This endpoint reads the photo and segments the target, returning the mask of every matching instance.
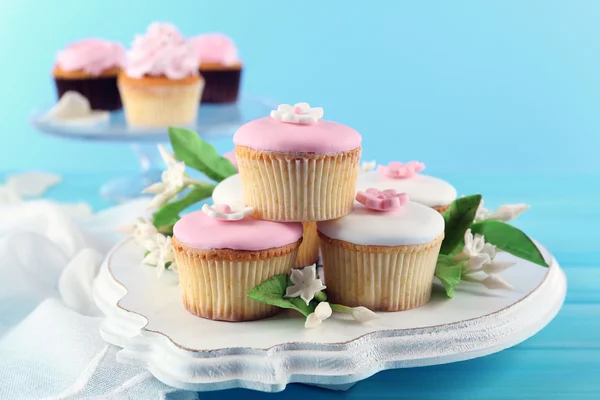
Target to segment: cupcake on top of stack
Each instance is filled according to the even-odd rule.
[[[117,85],[117,77],[125,62],[125,50],[121,44],[101,39],[91,38],[74,42],[58,53],[55,66],[53,71],[53,75],[59,100],[66,93],[70,91],[78,92],[88,100],[92,109],[108,111],[116,110],[122,107]]]
[[[262,219],[281,221],[311,222],[338,218],[347,214],[352,207],[361,152],[361,136],[357,131],[339,123],[322,120],[323,112],[322,108],[312,108],[306,103],[299,103],[293,106],[281,105],[268,117],[249,122],[238,129],[233,138],[245,202],[254,207],[257,216]]]
[[[201,101],[204,103],[231,103],[237,101],[243,66],[238,56],[238,50],[232,39],[220,33],[210,33],[196,36],[190,40],[193,47],[197,55],[200,59],[199,70],[200,74],[204,77],[206,83]]]
[[[392,189],[398,192],[406,192],[412,201],[431,207],[442,214],[457,197],[457,193],[454,187],[448,183],[440,179],[430,176],[419,174],[425,168],[425,164],[415,161],[411,161],[404,164],[400,162],[390,162],[387,166],[381,165],[377,166],[376,171],[369,171],[359,174],[357,182],[357,190],[361,191],[365,191],[369,188],[373,188],[381,190]]]
[[[164,23],[152,23],[144,35],[136,37],[128,54],[126,69],[119,75],[118,84],[128,124],[135,126],[160,127],[173,126],[185,126],[193,124],[196,120],[200,98],[204,87],[204,80],[198,73],[199,58],[189,43],[173,25]]]

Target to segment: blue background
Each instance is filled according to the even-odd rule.
[[[105,180],[139,168],[127,145],[75,142],[42,136],[29,127],[27,117],[32,108],[55,101],[50,73],[56,51],[73,40],[95,35],[128,43],[152,21],[172,21],[187,35],[220,30],[236,40],[246,67],[242,91],[291,103],[302,101],[324,107],[326,118],[346,123],[364,134],[363,157],[380,161],[417,159],[426,162],[428,173],[444,177],[456,186],[460,194],[482,193],[491,209],[505,203],[527,202],[533,207],[514,223],[549,248],[566,271],[570,290],[560,315],[544,331],[517,347],[485,358],[450,365],[380,373],[342,395],[297,385],[272,398],[309,395],[313,398],[335,398],[478,399],[600,399],[600,270],[599,199],[600,185],[600,1],[385,1],[334,0],[274,1],[267,0],[171,1],[126,0],[80,1],[54,0],[50,2],[5,0],[0,5],[1,115],[0,175],[18,170],[35,168],[65,173],[65,181],[47,195],[63,201],[89,201],[97,210],[110,204],[98,197],[98,188]],[[241,394],[263,399],[263,394],[231,391],[202,395],[208,399]],[[220,151],[230,150],[232,144],[225,140],[215,143]]]
[[[92,35],[112,39],[129,45],[135,33],[142,33],[151,21],[172,21],[188,36],[212,30],[225,32],[236,41],[246,66],[243,89],[247,93],[267,96],[285,103],[303,101],[324,107],[327,118],[348,124],[364,134],[364,158],[384,161],[413,158],[425,161],[432,174],[450,170],[586,172],[600,170],[596,151],[600,144],[600,1],[412,1],[386,0],[373,1],[331,0],[280,1],[270,0],[168,1],[130,0],[74,1],[5,0],[0,7],[0,54],[4,54],[1,69],[0,119],[3,123],[0,171],[35,167],[60,171],[135,170],[138,164],[124,145],[79,143],[41,136],[28,126],[27,117],[32,108],[55,101],[50,73],[56,52],[69,42]],[[229,150],[228,143],[218,143],[219,149]],[[107,163],[109,156],[121,161]]]

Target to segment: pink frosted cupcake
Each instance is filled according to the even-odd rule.
[[[323,108],[311,108],[306,102],[293,105],[281,105],[271,112],[271,116],[252,121],[239,128],[233,138],[245,203],[254,207],[258,217],[266,220],[309,222],[328,220],[342,217],[350,212],[353,204],[361,151],[361,135],[353,129],[340,123],[323,120]]]
[[[198,35],[191,39],[191,43],[200,59],[199,70],[200,74],[204,77],[206,83],[202,98],[202,102],[209,103],[228,103],[235,102],[238,96],[243,66],[238,56],[238,51],[236,46],[230,38],[222,34],[216,33]]]
[[[119,75],[118,83],[128,124],[135,126],[161,127],[168,126],[189,126],[196,121],[198,106],[204,85],[202,77],[198,75],[198,57],[188,42],[172,24],[154,23],[148,29],[145,35],[136,37],[128,56],[126,69]]]
[[[93,110],[116,110],[122,107],[121,101],[117,85],[117,78],[125,62],[125,49],[119,43],[93,38],[74,42],[58,53],[55,66],[53,71],[53,75],[59,100],[67,91],[74,91],[78,92],[88,99]]]

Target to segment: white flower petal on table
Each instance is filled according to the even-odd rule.
[[[494,260],[489,263],[483,266],[482,270],[486,273],[491,275],[500,273],[513,266],[517,263],[513,262],[507,261],[500,261]]]
[[[489,289],[495,290],[496,289],[511,289],[514,287],[498,276],[496,275],[490,275],[481,281],[483,285],[484,285]]]
[[[327,302],[320,302],[316,307],[314,313],[320,320],[324,320],[329,318],[332,314],[332,309],[329,303]]]
[[[20,173],[8,176],[6,180],[6,185],[16,191],[21,197],[38,197],[42,195],[51,187],[59,183],[62,179],[60,175],[46,172],[36,171]]]
[[[305,328],[315,328],[321,325],[322,321],[315,313],[310,313],[307,317],[305,321]]]
[[[358,306],[360,307],[356,307],[352,308],[352,317],[358,322],[363,323],[376,319],[378,319],[380,316],[374,312],[367,308],[362,306]]]

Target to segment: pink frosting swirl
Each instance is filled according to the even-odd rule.
[[[212,63],[216,63],[224,65],[233,65],[239,62],[238,53],[238,49],[232,40],[228,37],[219,33],[211,33],[197,36],[191,39],[190,40],[191,44],[202,62]]]
[[[162,76],[175,80],[198,74],[198,67],[199,61],[198,57],[189,43],[174,25],[166,23],[152,23],[148,29],[145,35],[140,35],[135,38],[127,58],[126,75],[135,78],[140,78],[145,75]]]
[[[92,75],[98,75],[105,70],[116,67],[120,68],[124,65],[126,56],[125,49],[121,44],[101,39],[92,38],[80,40],[69,45],[63,50],[58,53],[56,63],[63,70],[68,72],[81,70]]]

